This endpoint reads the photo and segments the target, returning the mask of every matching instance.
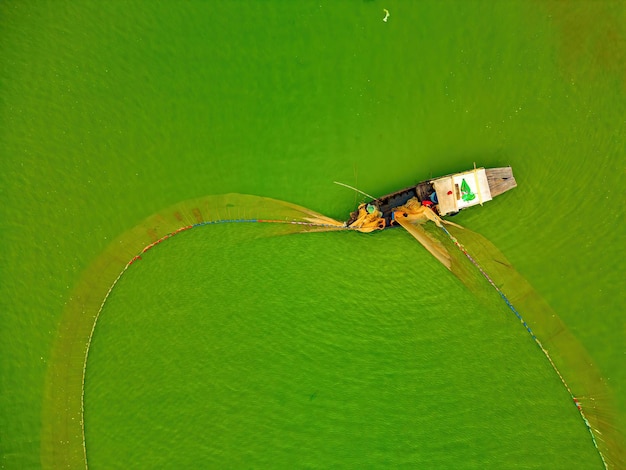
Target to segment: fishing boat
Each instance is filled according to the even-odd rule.
[[[415,185],[387,195],[374,199],[370,202],[361,204],[356,211],[351,213],[350,219],[345,223],[349,227],[364,232],[388,228],[396,225],[395,213],[409,204],[412,209],[428,207],[429,211],[422,211],[424,218],[436,221],[441,217],[454,215],[464,209],[485,203],[517,186],[511,167],[488,168],[474,168],[470,170],[423,181]]]

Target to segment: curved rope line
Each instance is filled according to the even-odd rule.
[[[111,293],[126,271],[149,250],[178,234],[194,228],[210,225],[237,223],[261,223],[282,226],[281,234],[316,231],[351,230],[344,224],[302,207],[274,199],[238,194],[228,194],[191,200],[180,203],[150,217],[118,238],[87,268],[66,305],[48,367],[42,411],[42,429],[41,462],[43,468],[76,468],[83,466],[88,470],[88,463],[85,430],[85,381],[90,348],[98,320]],[[261,212],[264,218],[248,218],[245,212]],[[243,210],[243,217],[232,217],[231,210],[239,212]],[[82,367],[79,375],[76,365],[79,360]],[[275,218],[277,214],[285,215],[284,219]]]
[[[76,467],[83,466],[88,469],[84,419],[85,379],[89,352],[98,319],[109,296],[126,271],[148,251],[164,241],[180,233],[200,226],[233,223],[267,223],[285,227],[284,233],[318,231],[352,230],[341,223],[305,208],[281,201],[249,195],[232,194],[220,196],[213,196],[182,202],[150,217],[118,238],[88,267],[66,305],[60,324],[56,343],[50,356],[42,414],[42,435],[41,460],[43,468]],[[548,360],[572,399],[588,430],[605,468],[610,468],[596,440],[597,430],[593,429],[578,398],[573,393],[547,351],[516,309],[479,264],[446,228],[441,226],[445,233],[494,288],[521,322]],[[264,218],[232,217],[231,210],[260,212],[267,211]],[[79,361],[83,365],[80,374],[71,367]],[[216,206],[221,206],[227,217],[223,217],[218,210],[211,216]],[[275,219],[275,213],[284,213],[285,219]],[[234,199],[239,206],[231,204]]]
[[[597,430],[593,429],[587,417],[579,400],[573,393],[570,387],[557,367],[547,349],[545,349],[541,342],[519,312],[509,300],[507,297],[475,259],[471,256],[463,245],[442,225],[439,226],[443,231],[457,247],[478,270],[481,274],[495,290],[525,328],[533,340],[543,353],[547,359],[571,398],[579,413],[591,437],[592,442],[599,455],[605,470],[610,469],[603,453],[599,447],[596,437]]]

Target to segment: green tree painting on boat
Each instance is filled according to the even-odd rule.
[[[465,179],[462,180],[461,189],[462,197],[463,201],[468,202],[474,200],[476,196],[472,191],[470,187]]]

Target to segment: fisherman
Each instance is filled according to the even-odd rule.
[[[351,220],[348,225],[351,228],[365,233],[385,228],[386,224],[385,219],[381,216],[383,215],[379,208],[374,204],[370,203],[368,204],[364,203],[359,206],[357,212],[352,214]]]

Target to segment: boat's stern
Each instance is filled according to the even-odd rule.
[[[505,167],[487,169],[485,170],[490,190],[492,197],[495,197],[513,188],[517,187],[516,181],[511,166]]]
[[[431,181],[436,194],[438,211],[440,216],[454,214],[463,209],[477,205],[481,205],[508,190],[517,186],[510,167],[490,169],[479,168],[439,178]]]

